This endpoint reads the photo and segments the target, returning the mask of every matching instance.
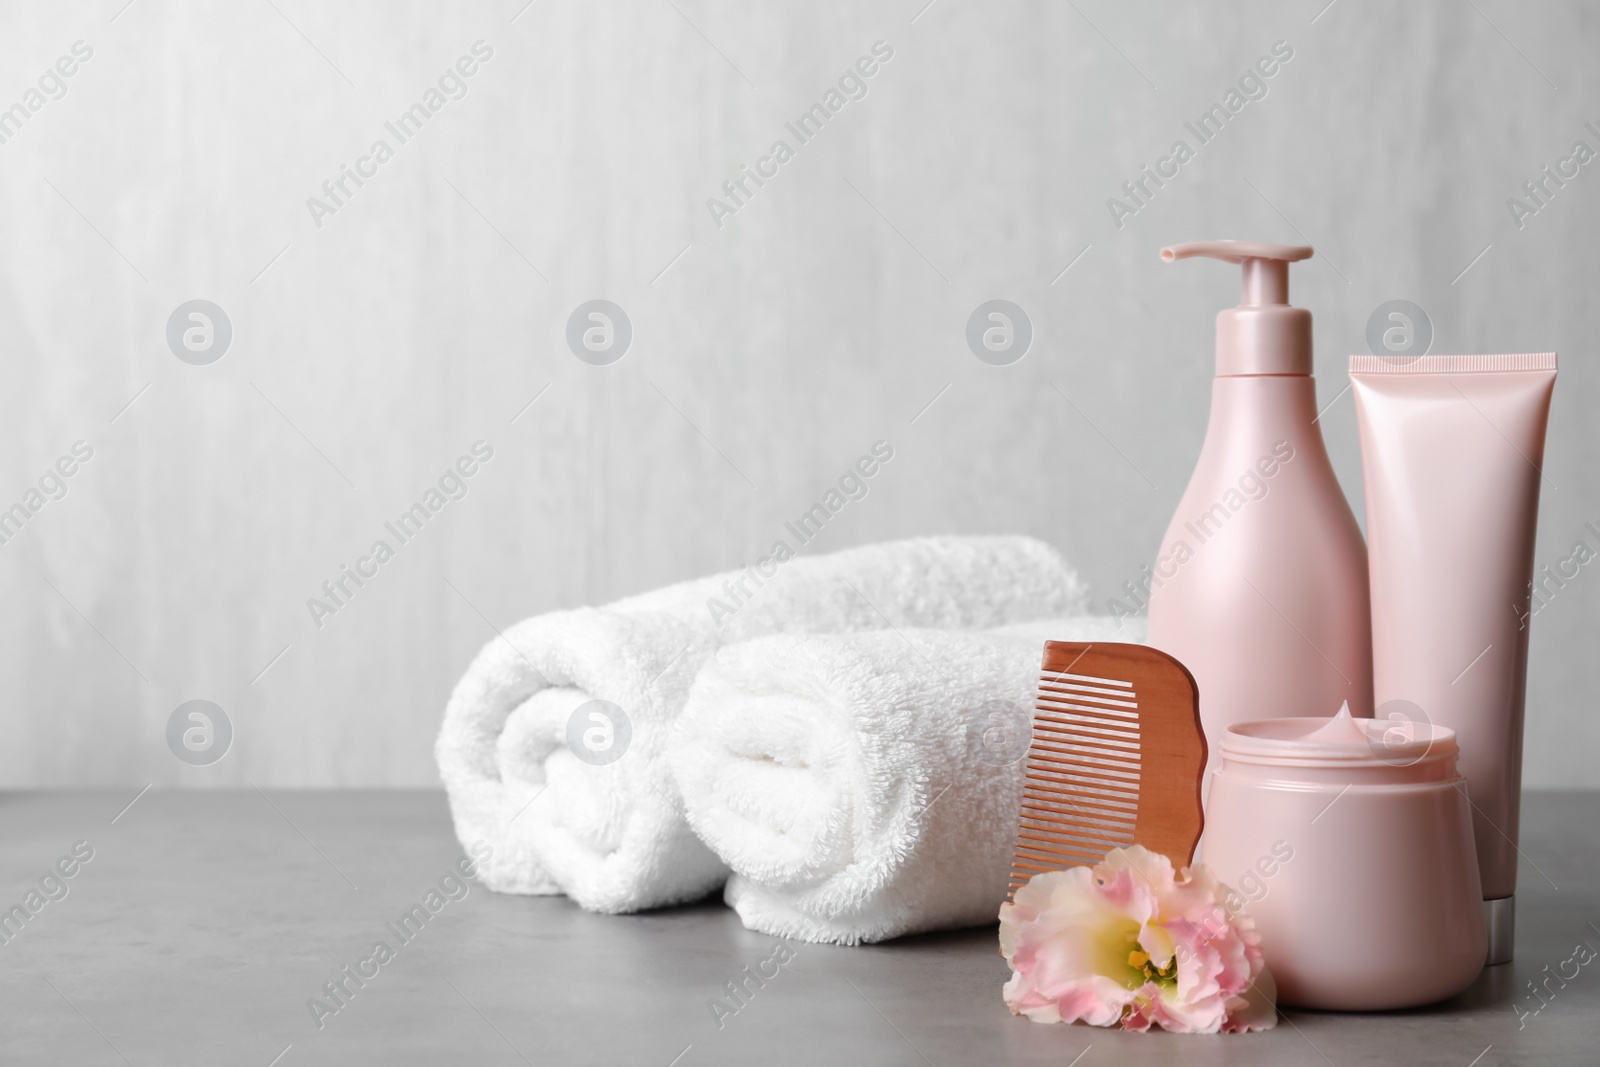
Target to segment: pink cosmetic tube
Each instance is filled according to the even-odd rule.
[[[1508,962],[1512,957],[1530,592],[1548,410],[1557,370],[1555,353],[1414,357],[1352,356],[1350,370],[1359,422],[1365,488],[1372,616],[1375,714],[1404,732],[1407,722],[1430,722],[1456,731],[1472,814],[1488,931],[1488,964]]]

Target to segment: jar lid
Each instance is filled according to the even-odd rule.
[[[1459,754],[1455,731],[1426,722],[1398,718],[1384,719],[1354,718],[1345,703],[1333,718],[1301,717],[1258,720],[1228,726],[1221,743],[1224,756],[1254,762],[1353,767],[1407,767],[1426,761],[1453,759]]]

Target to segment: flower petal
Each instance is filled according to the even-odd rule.
[[[1228,1018],[1223,1028],[1225,1032],[1250,1032],[1267,1030],[1276,1026],[1278,1015],[1276,1007],[1276,985],[1270,970],[1263,967],[1252,983],[1240,997],[1231,998]]]
[[[1158,970],[1165,970],[1171,963],[1176,947],[1173,937],[1167,928],[1155,923],[1146,922],[1139,932],[1139,942],[1144,952],[1149,955],[1151,964]]]

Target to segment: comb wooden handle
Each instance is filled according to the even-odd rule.
[[[1198,690],[1192,675],[1178,660],[1154,648],[1130,644],[1051,641],[1045,644],[1014,857],[1010,894],[1038,872],[1098,863],[1110,849],[1138,844],[1169,857],[1177,867],[1189,864],[1203,828],[1201,782],[1208,751],[1198,712]]]

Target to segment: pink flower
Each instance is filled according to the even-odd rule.
[[[1168,1031],[1210,1033],[1269,1029],[1276,1023],[1275,986],[1264,964],[1253,920],[1241,910],[1230,913],[1220,902],[1228,891],[1202,864],[1175,872],[1169,859],[1138,846],[1111,850],[1095,868],[1082,867],[1036,874],[1000,911],[1000,947],[1014,973],[1003,989],[1010,1010],[1038,1022],[1078,1022],[1146,1031],[1153,1022]]]

